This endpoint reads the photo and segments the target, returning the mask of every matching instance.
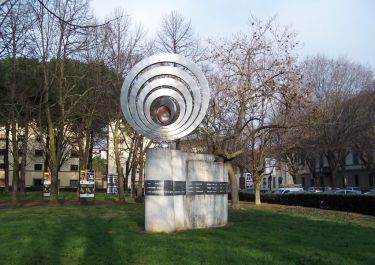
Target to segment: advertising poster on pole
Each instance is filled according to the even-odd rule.
[[[95,196],[95,171],[85,170],[81,170],[80,173],[80,186],[79,190],[80,194],[80,198],[94,198]]]
[[[118,176],[114,174],[110,174],[108,175],[107,176],[107,194],[117,194],[118,190]]]
[[[43,196],[45,197],[49,197],[50,195],[51,179],[51,174],[48,172],[44,172],[43,175]]]

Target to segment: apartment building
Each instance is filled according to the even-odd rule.
[[[339,173],[335,180],[336,187],[352,186],[359,187],[363,190],[369,189],[375,186],[375,177],[374,173],[369,171],[359,158],[359,155],[354,152],[350,152],[346,158],[345,174],[343,179],[343,175]],[[328,186],[332,187],[331,173],[329,167],[328,161],[325,157],[321,157],[315,164],[315,178],[304,160],[300,161],[298,176],[296,178],[296,183],[301,184],[305,188],[313,186],[322,186],[320,187]]]
[[[261,183],[261,189],[276,190],[282,187],[295,185],[292,177],[289,172],[286,164],[275,159],[266,158],[265,163],[265,171]],[[238,180],[239,189],[251,188],[254,187],[253,179],[252,178],[251,173],[247,172],[241,175],[237,169],[237,174],[239,181]]]
[[[28,147],[26,157],[26,168],[25,183],[26,187],[37,186],[42,186],[43,172],[48,170],[45,167],[45,156],[43,148],[43,143],[44,139],[39,138],[35,133],[31,132],[29,136]],[[67,159],[62,166],[58,175],[60,187],[75,187],[78,185],[79,173],[79,160],[77,152],[71,151],[70,152]],[[5,128],[0,126],[0,187],[5,186],[5,171],[4,156],[7,152],[6,147],[6,141]],[[8,150],[9,162],[9,183],[11,186],[13,175],[13,158],[11,150]],[[21,156],[22,154],[21,150],[19,150],[20,160],[20,164],[22,160]],[[22,140],[22,135],[20,135],[18,140]],[[21,147],[21,143],[19,141],[19,147]]]

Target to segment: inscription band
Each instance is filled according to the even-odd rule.
[[[184,181],[162,180],[145,180],[145,195],[169,196],[178,195],[207,195],[226,194],[227,190],[228,182],[201,181]]]

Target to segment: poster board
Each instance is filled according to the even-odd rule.
[[[79,186],[79,190],[80,198],[94,198],[95,196],[95,171],[89,170],[81,170],[80,173]]]
[[[118,176],[114,174],[110,174],[108,175],[107,176],[107,194],[117,194],[118,192]]]
[[[48,172],[43,172],[43,197],[48,197],[50,196],[51,180],[51,174]]]

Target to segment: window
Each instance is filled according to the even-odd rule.
[[[283,177],[278,177],[278,179],[279,187],[281,185],[283,181]]]
[[[39,179],[33,179],[33,186],[39,187],[43,186],[42,179],[41,178]]]
[[[78,152],[76,151],[71,151],[71,158],[78,158],[79,156]]]
[[[354,152],[352,153],[353,159],[353,165],[358,165],[359,163],[359,158],[358,153]]]
[[[43,150],[35,150],[35,156],[40,156],[38,157],[43,156]]]
[[[2,163],[0,165],[0,170],[4,170],[5,169],[5,165],[6,164]]]
[[[75,180],[71,179],[70,182],[70,187],[78,187],[78,180]]]
[[[70,167],[70,171],[78,171],[78,165],[71,165]]]
[[[0,155],[4,155],[2,156],[6,155],[6,149],[0,149]]]
[[[43,164],[34,164],[34,170],[37,171],[42,171],[43,169]]]
[[[353,176],[355,177],[355,186],[358,187],[359,185],[359,176],[357,175]]]

